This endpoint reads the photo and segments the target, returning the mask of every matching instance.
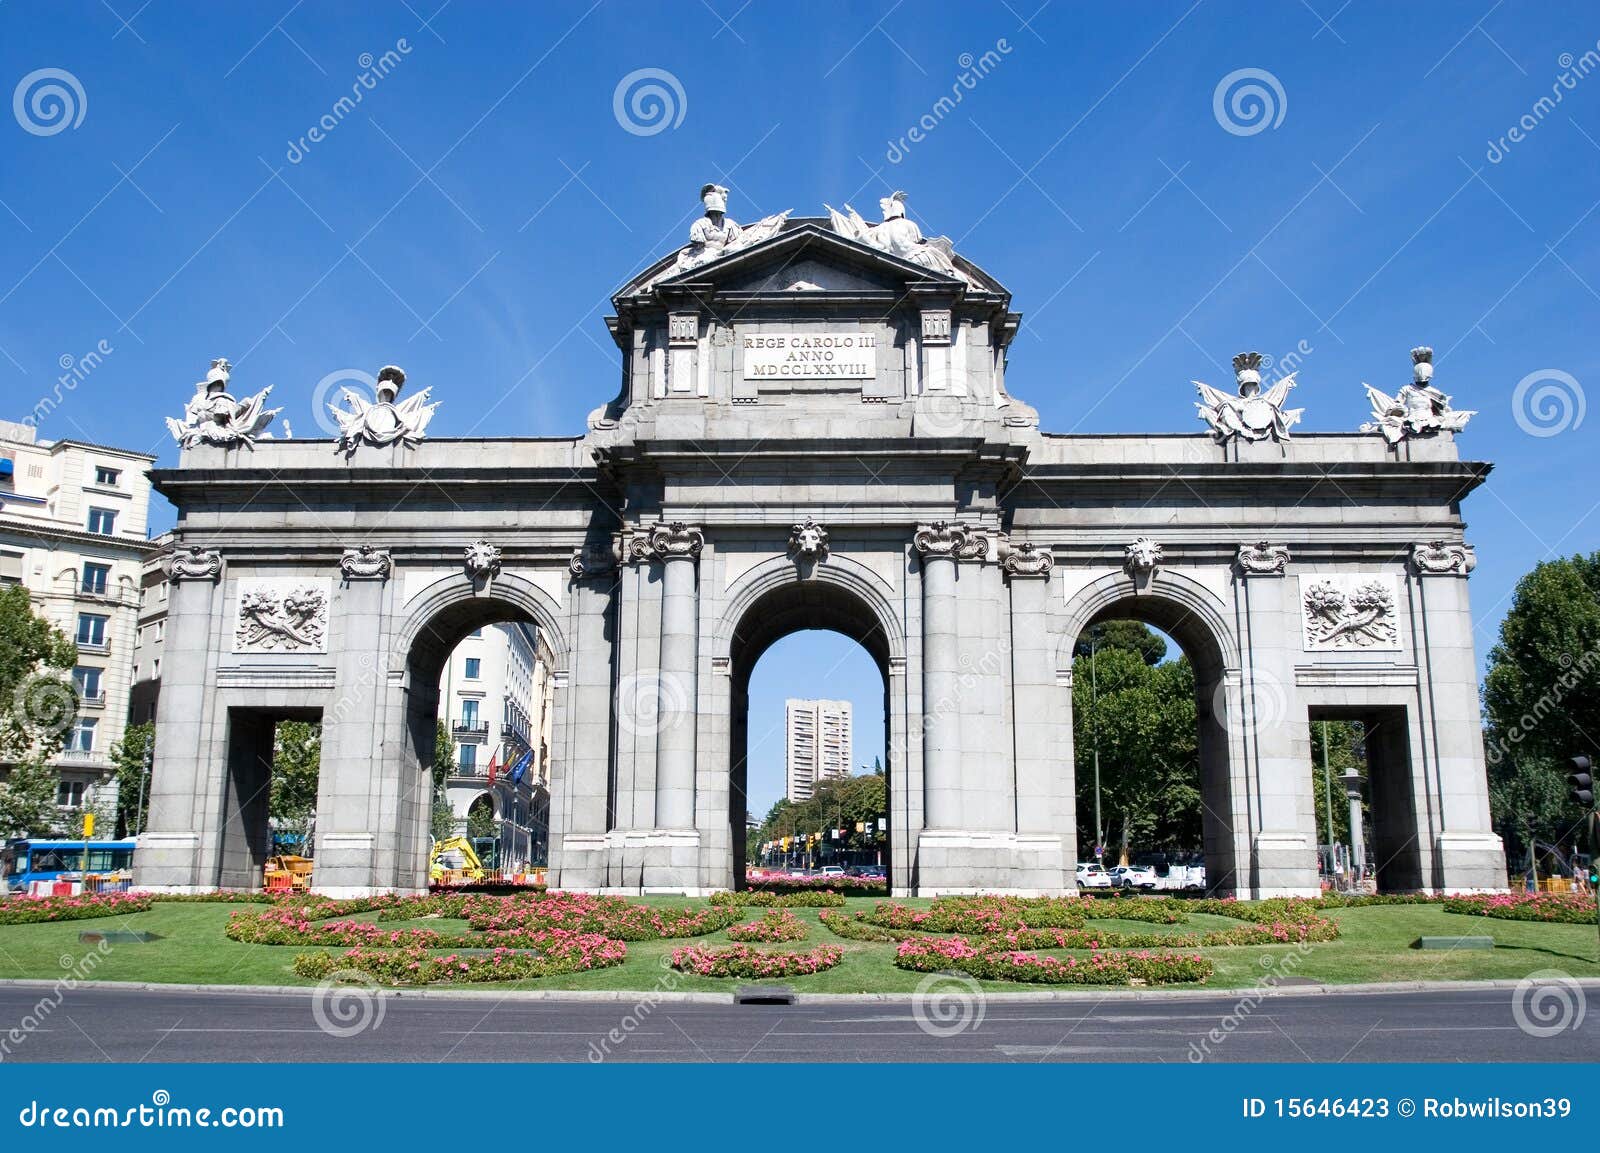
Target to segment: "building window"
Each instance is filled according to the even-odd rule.
[[[113,535],[115,531],[116,511],[91,506],[88,514],[87,531],[92,534],[105,535]]]
[[[462,727],[467,728],[477,728],[479,721],[479,701],[469,699],[462,702]]]
[[[99,700],[103,698],[102,676],[103,669],[94,667],[78,666],[74,671],[73,676],[80,697],[86,700]]]
[[[78,617],[76,643],[80,645],[101,646],[105,644],[106,626],[109,618],[103,615],[81,613]]]
[[[95,733],[98,722],[97,718],[86,718],[80,717],[75,722],[68,742],[67,749],[74,752],[89,753],[94,752],[95,738]]]
[[[115,487],[119,484],[120,470],[101,465],[95,467],[95,484],[106,487]]]
[[[95,595],[105,595],[108,585],[109,574],[111,570],[110,565],[90,562],[85,562],[82,571],[82,592]]]
[[[158,657],[153,660],[152,665],[152,675],[154,679],[159,679],[161,674],[161,659]],[[153,719],[153,711],[152,716]]]
[[[0,584],[21,584],[23,577],[23,554],[10,552],[0,552]]]
[[[460,746],[458,754],[458,762],[461,769],[465,772],[470,772],[476,768],[477,745],[468,744]]]
[[[79,808],[83,805],[85,786],[84,781],[69,781],[63,780],[58,782],[56,802],[58,806],[65,807]]]
[[[473,657],[465,658],[465,670],[464,675],[466,679],[476,680],[480,678],[481,668],[481,659]]]

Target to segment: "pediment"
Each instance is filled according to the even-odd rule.
[[[1006,295],[1005,290],[969,262],[956,258],[972,283],[930,270],[834,232],[825,220],[805,219],[789,222],[781,232],[765,240],[673,275],[677,252],[659,261],[617,292],[616,301],[692,288],[697,292],[794,296],[800,298],[822,295],[902,294],[914,284],[924,289],[946,286],[954,296],[976,292]]]

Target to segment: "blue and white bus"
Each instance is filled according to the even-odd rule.
[[[6,841],[0,852],[0,889],[13,893],[26,892],[30,882],[56,880],[64,873],[77,875],[84,866],[85,844],[82,840],[21,839]],[[88,873],[95,874],[131,871],[136,842],[132,839],[117,841],[89,840],[87,857]]]

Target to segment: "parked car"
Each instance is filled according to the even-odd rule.
[[[818,876],[829,877],[842,877],[846,875],[845,867],[833,865],[835,866],[824,866],[818,872]]]
[[[1142,865],[1132,865],[1128,866],[1120,866],[1114,871],[1117,888],[1136,889],[1148,891],[1154,890],[1160,885],[1161,880],[1152,866]]]
[[[1112,884],[1111,878],[1099,862],[1080,862],[1076,868],[1076,879],[1079,889],[1091,889],[1110,888]]]

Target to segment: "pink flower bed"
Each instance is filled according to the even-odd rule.
[[[844,952],[838,946],[822,945],[805,952],[762,951],[743,944],[724,948],[713,948],[701,945],[681,946],[670,955],[673,968],[703,976],[760,979],[780,978],[814,973],[831,968],[840,963]]]
[[[93,918],[145,911],[151,907],[154,898],[146,894],[109,893],[71,896],[56,896],[38,897],[16,896],[0,902],[0,924],[20,924]]]
[[[1213,971],[1213,965],[1198,953],[1146,950],[1131,952],[1096,952],[1087,957],[1057,957],[1020,950],[1007,950],[976,946],[961,938],[929,938],[903,941],[896,950],[896,967],[922,972],[956,970],[981,979],[1052,984],[1163,984],[1206,980]]]
[[[803,940],[806,935],[806,928],[793,913],[785,911],[772,911],[755,921],[730,927],[727,931],[729,938],[736,941],[748,941],[767,942]]]

